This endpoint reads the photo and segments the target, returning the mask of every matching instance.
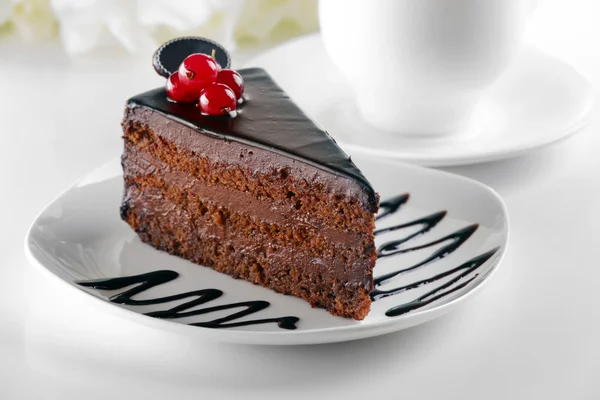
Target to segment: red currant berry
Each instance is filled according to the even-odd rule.
[[[187,57],[181,64],[178,71],[180,81],[192,92],[194,92],[198,96],[203,89],[216,81],[218,69],[216,61],[208,55],[200,53],[195,53]]]
[[[239,73],[233,70],[229,69],[223,69],[218,72],[216,82],[226,85],[234,92],[237,99],[240,99],[244,91],[244,83],[243,79]]]
[[[197,101],[198,97],[194,92],[190,92],[186,86],[181,83],[179,77],[178,73],[173,73],[168,77],[166,84],[166,91],[169,98],[170,99],[177,102],[192,102]]]
[[[226,115],[235,110],[236,110],[237,101],[234,92],[229,87],[223,84],[215,83],[205,88],[202,92],[199,101],[200,110],[203,114],[212,115]]]

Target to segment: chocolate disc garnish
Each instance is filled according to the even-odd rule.
[[[153,66],[157,73],[167,79],[173,72],[177,71],[182,61],[191,54],[200,53],[211,55],[214,49],[215,54],[214,57],[218,64],[223,68],[230,68],[231,62],[231,57],[225,48],[212,40],[200,37],[194,37],[190,36],[177,38],[169,41],[160,46],[154,54],[152,60]]]

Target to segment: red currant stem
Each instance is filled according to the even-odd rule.
[[[211,56],[214,60],[216,55],[216,50],[214,49],[212,49]]]
[[[225,115],[225,114],[229,114],[231,112],[231,108],[229,107],[225,107],[221,109],[222,113]]]

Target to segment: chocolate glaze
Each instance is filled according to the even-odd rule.
[[[296,329],[296,324],[300,319],[293,316],[235,322],[229,322],[261,311],[269,307],[270,303],[262,300],[231,303],[212,307],[200,308],[196,307],[222,297],[223,291],[216,289],[203,289],[164,297],[142,300],[136,300],[131,297],[157,286],[172,281],[180,275],[176,272],[169,270],[161,270],[148,273],[132,276],[93,280],[74,282],[78,285],[99,290],[116,290],[125,288],[132,285],[138,285],[110,297],[109,301],[113,303],[137,306],[160,304],[190,298],[194,299],[166,310],[152,312],[144,314],[156,318],[171,319],[182,318],[210,313],[225,310],[243,308],[242,310],[221,318],[206,322],[191,323],[190,325],[211,328],[227,328],[270,323],[277,323],[280,328],[290,330]]]
[[[228,142],[234,142],[259,148],[291,158],[335,175],[347,178],[357,183],[366,196],[368,209],[377,210],[378,197],[368,181],[350,159],[339,147],[331,136],[319,127],[309,118],[302,111],[263,69],[253,68],[238,71],[245,80],[245,101],[236,118],[205,116],[200,113],[196,105],[175,103],[168,100],[164,88],[155,89],[136,96],[128,100],[127,104],[130,109],[142,107],[151,110],[188,127],[201,134]]]

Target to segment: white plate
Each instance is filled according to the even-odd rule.
[[[336,139],[346,152],[353,155],[362,154],[393,159],[431,166],[448,166],[495,160],[515,156],[562,139],[580,130],[587,122],[587,117],[593,106],[593,92],[588,81],[567,64],[530,47],[525,47],[519,57],[504,75],[492,86],[475,111],[471,122],[466,131],[453,137],[433,139],[410,138],[378,131],[361,120],[352,100],[350,88],[329,60],[319,35],[310,35],[286,43],[262,54],[247,63],[247,67],[261,67],[267,70],[301,107]],[[377,56],[373,54],[375,74]]]
[[[110,312],[151,327],[229,342],[263,344],[301,344],[343,341],[370,337],[399,330],[431,320],[455,308],[479,289],[498,267],[506,248],[508,232],[507,212],[501,198],[489,188],[477,182],[455,175],[408,165],[358,160],[357,162],[383,199],[410,192],[410,198],[397,212],[378,220],[378,229],[404,223],[443,211],[447,214],[428,232],[415,237],[398,248],[405,250],[418,247],[435,241],[468,226],[479,225],[469,238],[453,252],[438,260],[393,278],[378,288],[384,290],[405,286],[442,274],[480,255],[489,253],[489,257],[478,269],[457,271],[444,278],[399,293],[374,302],[370,313],[363,322],[331,316],[324,310],[311,308],[306,302],[294,297],[282,295],[156,250],[140,241],[137,236],[118,216],[123,185],[120,163],[116,160],[96,170],[61,195],[41,212],[30,228],[25,241],[26,251],[32,263],[48,276],[63,281],[72,293],[63,293],[89,302],[90,312]],[[123,305],[110,302],[110,297],[135,286],[112,291],[83,288],[76,281],[136,275],[159,270],[173,270],[180,274],[176,279],[149,289],[132,298],[139,300],[149,299],[202,289],[219,289],[224,295],[195,309],[246,301],[264,300],[270,303],[270,307],[231,322],[294,316],[299,318],[295,330],[282,329],[275,323],[271,323],[216,329],[187,325],[215,320],[243,310],[242,308],[170,320],[147,317],[144,313],[168,309],[191,299],[152,305]],[[378,259],[375,276],[410,267],[454,242],[449,240],[436,245]],[[396,316],[385,316],[391,308],[410,302],[431,291],[437,291],[426,299],[433,301],[409,312]],[[420,229],[422,225],[377,235],[377,246],[408,236]],[[447,291],[446,297],[435,298]]]

